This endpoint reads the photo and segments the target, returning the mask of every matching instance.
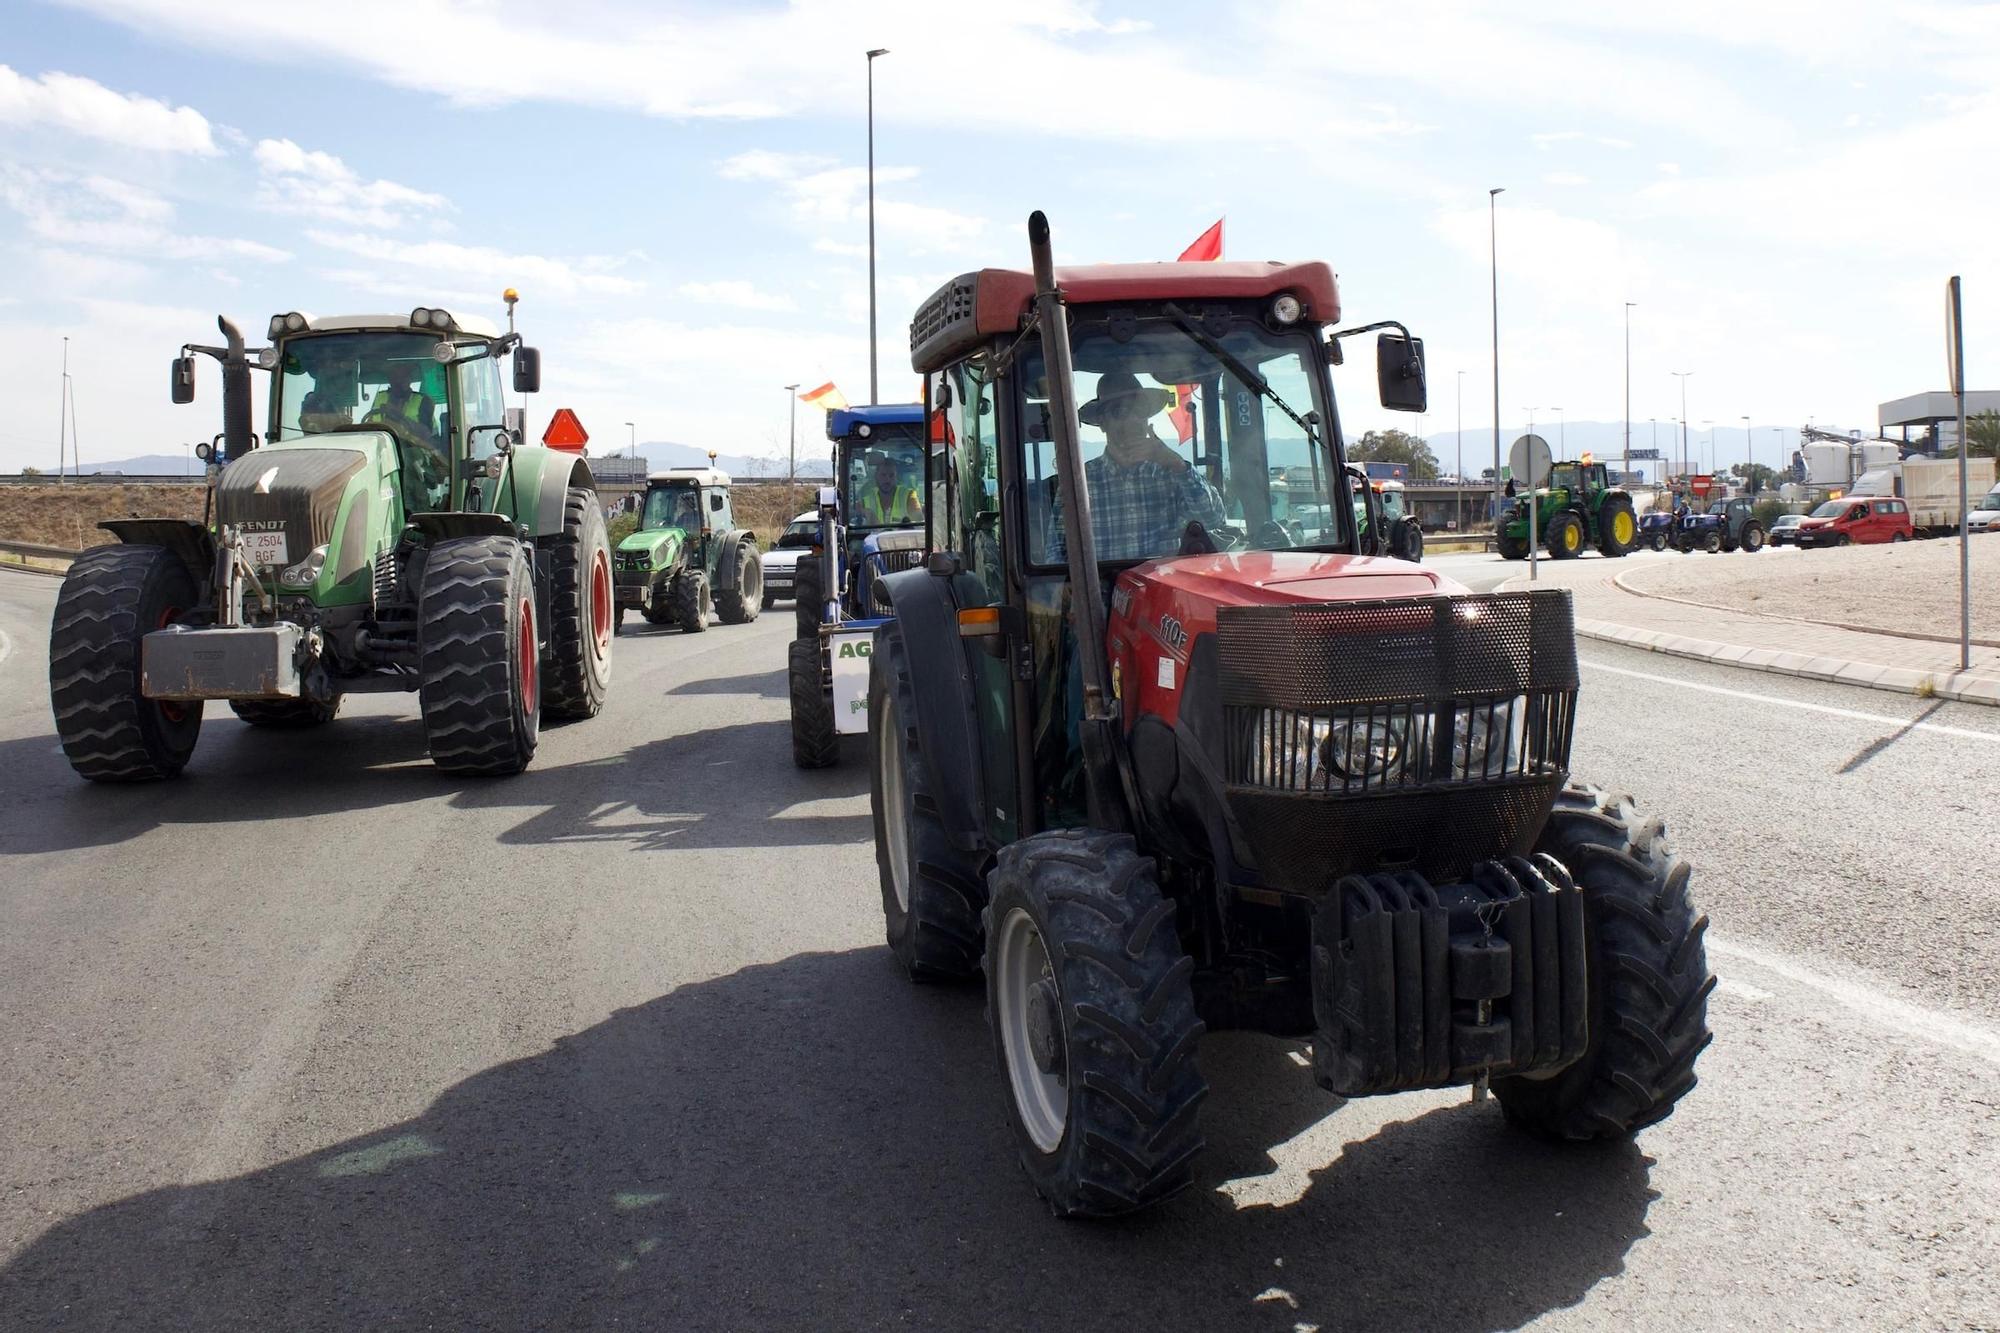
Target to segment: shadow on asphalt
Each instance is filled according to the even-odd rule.
[[[1869,743],[1849,759],[1838,771],[1838,775],[1845,776],[1856,771],[1909,735],[1920,725],[1945,707],[1946,701],[1941,699],[1935,701],[1927,708],[1893,732]]]
[[[664,692],[669,697],[732,695],[744,695],[767,699],[788,700],[788,673],[783,667],[766,673],[733,677],[714,677],[688,681]]]
[[[801,955],[677,990],[447,1089],[420,1117],[234,1178],[138,1194],[53,1226],[0,1271],[0,1302],[14,1327],[137,1328],[477,1327],[482,1328],[1170,1328],[1417,1327],[1440,1330],[1508,1328],[1580,1301],[1646,1233],[1649,1161],[1634,1148],[1558,1151],[1507,1131],[1492,1103],[1430,1110],[1384,1128],[1314,1168],[1293,1202],[1237,1209],[1216,1187],[1232,1172],[1272,1169],[1264,1150],[1339,1109],[1315,1090],[1283,1042],[1218,1037],[1201,1054],[1216,1087],[1204,1114],[1212,1146],[1198,1187],[1142,1217],[1104,1224],[1060,1223],[1045,1213],[1016,1167],[977,990],[917,990],[897,976],[883,949]]]

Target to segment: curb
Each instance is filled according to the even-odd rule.
[[[1769,649],[1744,647],[1579,617],[1576,624],[1578,636],[1634,648],[1745,669],[1834,682],[1904,694],[1989,706],[2000,706],[2000,679],[1958,672],[1938,673]]]

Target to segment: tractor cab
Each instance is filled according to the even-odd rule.
[[[762,566],[753,534],[734,528],[730,476],[712,467],[675,467],[651,474],[638,507],[638,526],[620,541],[613,565],[619,621],[627,610],[637,610],[651,624],[677,623],[684,632],[702,632],[712,611],[719,611],[726,624],[750,621],[762,607]]]

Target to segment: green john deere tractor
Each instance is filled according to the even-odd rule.
[[[536,750],[541,716],[592,717],[608,692],[614,609],[608,540],[592,474],[579,456],[520,443],[520,410],[504,407],[499,359],[511,350],[516,392],[539,388],[539,355],[512,331],[513,291],[508,291],[509,330],[443,309],[317,319],[294,311],[270,320],[271,346],[253,351],[225,318],[223,347],[185,347],[173,366],[173,400],[193,401],[195,352],[222,363],[224,432],[196,450],[208,467],[206,521],[135,517],[101,524],[117,541],[84,552],[66,574],[51,623],[50,680],[57,732],[70,763],[86,779],[119,782],[173,777],[191,758],[207,700],[225,700],[245,723],[275,728],[328,724],[346,694],[417,692],[434,764],[450,773],[507,774],[526,768]],[[272,373],[265,436],[253,434],[253,368]]]
[[[677,624],[686,634],[704,631],[712,610],[728,625],[753,622],[762,606],[762,564],[754,532],[735,528],[729,495],[730,476],[711,467],[678,467],[651,474],[639,511],[639,527],[620,542],[614,561],[617,618],[621,625],[626,610],[637,610],[651,625]]]
[[[1602,555],[1615,558],[1627,555],[1637,544],[1638,528],[1633,501],[1627,492],[1610,485],[1605,463],[1563,461],[1551,467],[1547,485],[1535,490],[1536,526],[1545,549],[1552,558],[1565,559],[1579,555],[1586,546],[1595,546]],[[1498,552],[1508,560],[1528,559],[1531,539],[1528,526],[1529,498],[1522,496],[1506,509],[1497,537]]]

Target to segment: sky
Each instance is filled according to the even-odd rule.
[[[1628,301],[1632,419],[1678,418],[1683,371],[1692,426],[1873,426],[1878,402],[1945,386],[1943,292],[1949,275],[1964,275],[1970,386],[2000,387],[2000,246],[2000,5],[1685,0],[1673,6],[1209,0],[1200,4],[1020,0],[1004,5],[841,2],[665,4],[654,0],[347,0],[339,6],[210,6],[152,0],[0,1],[0,449],[0,471],[55,465],[65,335],[84,462],[180,451],[220,429],[219,379],[205,362],[196,406],[170,404],[167,365],[181,343],[211,341],[221,312],[257,341],[272,312],[348,313],[441,304],[499,319],[501,289],[519,288],[521,329],[543,352],[543,391],[528,403],[531,429],[567,404],[601,446],[662,439],[769,457],[785,450],[794,382],[868,400],[867,59],[876,46],[874,105],[880,397],[915,398],[905,328],[917,303],[956,272],[1027,264],[1026,215],[1047,211],[1060,264],[1171,258],[1221,216],[1230,259],[1326,259],[1341,276],[1344,323],[1400,319],[1427,342],[1432,410],[1418,422],[1378,409],[1365,356],[1335,373],[1345,427],[1490,432],[1495,418],[1490,254],[1497,250],[1500,426],[1510,440],[1528,419],[1622,420]],[[801,450],[824,450],[821,413],[798,405]]]

